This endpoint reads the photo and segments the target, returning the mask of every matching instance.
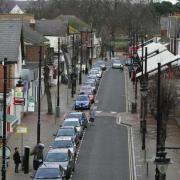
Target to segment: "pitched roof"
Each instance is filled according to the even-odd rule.
[[[67,32],[67,23],[60,20],[37,20],[35,24],[35,30],[39,32],[45,36],[62,36],[62,37],[66,36]]]
[[[49,41],[49,40],[44,37],[43,35],[38,32],[34,31],[30,28],[28,24],[24,23],[23,26],[23,33],[24,41],[28,43],[35,44],[42,44]]]
[[[62,21],[67,23],[74,28],[80,31],[90,29],[90,26],[88,24],[77,17],[73,15],[61,15],[55,18],[58,19],[62,20]]]
[[[21,35],[22,25],[19,21],[0,21],[0,61],[3,61],[6,56],[8,61],[16,63],[18,61],[19,49]]]

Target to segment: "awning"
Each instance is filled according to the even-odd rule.
[[[7,114],[6,115],[6,122],[11,123],[17,120],[17,117],[13,115]],[[0,111],[0,121],[3,121],[3,113],[4,112]]]
[[[159,52],[159,53],[168,49],[167,48],[166,46],[169,44],[163,44],[159,42],[150,42],[152,43],[147,44],[149,45],[143,46],[143,57],[145,57],[145,49],[147,46],[147,52],[148,56],[151,55],[153,55],[154,52],[154,54],[158,52]],[[140,59],[142,56],[142,48],[139,48],[137,52],[137,53]]]
[[[149,58],[147,58],[147,73],[150,74],[148,73],[152,74],[156,73],[156,71],[158,67],[158,63],[161,63],[161,67],[165,67],[167,64],[172,63],[176,61],[180,60],[180,56],[178,55],[176,55],[176,56],[167,50],[165,51],[164,51],[160,53]],[[140,72],[136,74],[136,76],[137,78],[141,76],[142,74],[142,72]],[[143,75],[145,71],[145,63],[143,60]]]

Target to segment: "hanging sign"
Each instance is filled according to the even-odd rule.
[[[35,101],[33,96],[29,96],[28,99],[28,112],[34,112],[35,110]]]

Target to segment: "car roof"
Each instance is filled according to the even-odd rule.
[[[83,112],[73,111],[74,112],[69,112],[69,114],[83,114]]]
[[[61,166],[59,164],[55,163],[44,162],[39,168],[59,168]]]
[[[69,149],[59,148],[55,148],[57,149],[51,149],[46,153],[66,153],[70,150]]]
[[[58,129],[58,130],[65,129],[75,129],[75,127],[73,126],[63,126]]]
[[[68,122],[69,121],[79,121],[79,118],[66,118],[64,121]]]
[[[76,97],[80,96],[81,98],[81,96],[84,97],[88,97],[88,95],[86,94],[80,94]]]
[[[72,140],[72,138],[68,136],[69,137],[65,136],[61,136],[57,137],[53,140],[55,141],[59,140],[57,141],[62,140]]]

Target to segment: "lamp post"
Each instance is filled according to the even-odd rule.
[[[167,154],[165,151],[165,147],[160,147],[160,133],[162,126],[162,122],[161,105],[161,92],[160,88],[161,84],[161,63],[158,63],[158,73],[157,90],[158,88],[157,97],[157,120],[156,118],[157,124],[157,130],[156,147],[156,157],[154,161],[154,162],[156,165],[155,176],[155,180],[165,180],[166,176],[166,172],[168,167],[168,165],[170,162],[170,158],[166,158],[166,154]]]
[[[4,80],[3,85],[4,86],[3,93],[3,130],[2,145],[2,180],[6,180],[6,94],[7,78],[7,58],[4,58],[4,62],[1,64],[3,64],[4,74],[4,78],[3,76]]]
[[[39,75],[38,79],[39,77],[38,82],[38,114],[37,129],[37,144],[41,143],[40,142],[40,126],[41,128],[40,119],[41,104],[40,99],[41,101],[41,68],[42,54],[42,46],[40,46],[39,57]]]
[[[80,64],[79,77],[79,85],[83,84],[82,83],[82,68],[83,54],[83,47],[82,34],[82,30],[80,33],[80,41],[81,39],[80,44],[81,44],[80,55],[81,55]]]
[[[143,81],[141,85],[141,93],[143,100],[143,120],[141,121],[142,135],[142,150],[145,150],[145,141],[146,127],[146,120],[145,105],[145,100],[147,96],[148,91],[146,81]]]
[[[60,79],[59,80],[60,72],[60,39],[58,36],[58,68],[57,72],[58,70],[57,76],[58,74],[57,83],[57,100],[56,113],[56,117],[59,117],[60,115],[60,97],[59,93]]]

